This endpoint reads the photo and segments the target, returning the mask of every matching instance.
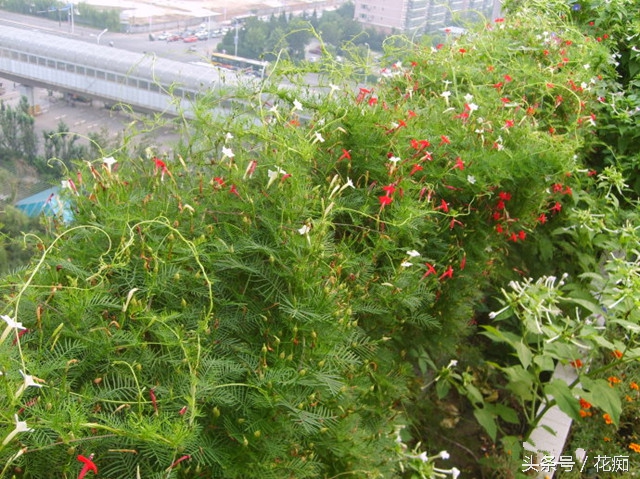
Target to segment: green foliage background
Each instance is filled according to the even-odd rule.
[[[50,235],[36,239],[41,254],[28,269],[2,278],[0,312],[23,323],[28,331],[12,328],[0,344],[3,436],[10,434],[18,414],[32,429],[0,448],[1,458],[18,477],[42,477],[53,470],[62,477],[78,471],[77,454],[92,455],[103,476],[178,477],[393,477],[405,474],[406,451],[398,441],[397,430],[406,425],[414,439],[419,441],[424,397],[436,368],[465,355],[478,323],[486,320],[496,285],[543,270],[550,273],[575,264],[575,243],[564,228],[566,211],[580,204],[577,190],[590,176],[581,159],[597,142],[595,116],[601,94],[616,77],[606,45],[592,40],[566,21],[565,9],[545,14],[527,7],[437,47],[393,37],[388,43],[378,83],[356,87],[348,74],[363,68],[356,55],[342,65],[327,54],[311,70],[321,74],[319,87],[311,89],[299,80],[304,70],[281,64],[259,91],[249,88],[228,93],[239,100],[226,118],[211,113],[228,99],[210,95],[194,105],[195,118],[185,122],[185,139],[175,158],[156,158],[152,150],[138,156],[117,155],[115,166],[99,158],[78,166],[77,195],[67,192],[75,220],[69,224],[52,221]],[[28,374],[40,379],[36,386],[22,387]],[[294,85],[284,89],[279,71]]]

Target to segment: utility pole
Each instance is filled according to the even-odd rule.
[[[239,40],[238,31],[238,22],[236,18],[235,23],[235,36],[234,38],[235,52],[234,56],[238,56],[238,44]]]

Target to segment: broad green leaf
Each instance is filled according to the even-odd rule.
[[[493,413],[497,415],[503,420],[511,424],[517,424],[520,422],[518,416],[516,412],[513,408],[506,406],[502,404],[490,404],[490,409]]]
[[[508,436],[504,436],[501,440],[504,450],[510,457],[515,458],[522,458],[522,438],[520,437],[510,435]]]
[[[604,379],[593,379],[586,377],[581,377],[581,385],[583,389],[581,395],[594,406],[601,409],[609,415],[616,426],[619,422],[622,406],[618,391],[610,385],[608,381]]]
[[[509,332],[500,330],[492,326],[486,325],[482,327],[486,330],[480,333],[497,342],[503,342],[508,344],[515,348],[515,344],[516,344],[521,340],[519,335],[514,334]]]
[[[589,311],[594,314],[602,314],[602,309],[597,303],[587,300],[581,298],[571,297],[566,297],[561,299],[566,302],[570,302],[578,305]]]
[[[541,355],[536,355],[533,360],[533,361],[538,367],[541,371],[553,371],[555,368],[555,363],[553,359],[549,356],[543,354]]]
[[[592,334],[591,334],[586,338],[605,348],[611,350],[615,349],[614,344],[609,341],[603,337],[602,337],[597,331]]]
[[[507,376],[509,382],[506,387],[520,398],[524,400],[534,400],[533,385],[536,379],[533,375],[521,366],[512,366],[507,368],[503,368],[503,371]]]
[[[517,353],[518,358],[520,362],[525,369],[528,369],[532,362],[533,354],[527,345],[522,341],[520,341],[514,345]]]
[[[482,395],[478,389],[474,385],[470,384],[466,384],[464,387],[466,391],[467,398],[471,401],[474,406],[477,406],[484,403],[484,400]]]
[[[476,408],[474,411],[474,415],[479,424],[483,427],[491,439],[494,443],[496,438],[497,432],[497,425],[495,420],[495,416],[486,408]]]
[[[543,387],[545,394],[554,398],[559,409],[575,420],[579,420],[580,418],[579,412],[580,408],[579,402],[574,393],[569,387],[566,382],[560,379],[554,379]]]
[[[436,383],[436,392],[439,399],[443,399],[448,393],[451,387],[449,382],[442,380],[437,382]]]
[[[560,340],[545,344],[544,349],[544,354],[549,356],[555,359],[574,360],[580,356],[576,346],[572,344],[565,343]]]
[[[611,319],[608,323],[618,324],[625,328],[630,332],[636,333],[640,333],[640,325],[637,324],[626,320],[618,319]]]

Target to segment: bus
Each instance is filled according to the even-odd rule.
[[[211,53],[210,60],[213,65],[218,67],[253,75],[264,78],[267,70],[268,62],[267,62],[235,56],[224,53],[216,53]]]

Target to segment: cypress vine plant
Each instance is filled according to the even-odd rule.
[[[548,190],[576,165],[573,155],[583,139],[592,93],[571,89],[584,62],[597,66],[599,49],[568,29],[561,41],[544,33],[559,28],[557,20],[537,18],[535,25],[523,15],[437,47],[390,43],[378,84],[357,88],[340,74],[344,67],[328,56],[312,68],[321,68],[321,85],[313,89],[295,83],[300,71],[289,68],[294,85],[285,89],[275,77],[257,89],[238,89],[224,98],[208,96],[193,106],[194,119],[185,121],[185,139],[174,158],[159,158],[153,150],[138,156],[117,154],[79,165],[76,181],[66,181],[74,221],[57,224],[51,237],[36,239],[41,253],[27,272],[3,279],[1,307],[9,329],[2,347],[3,413],[6,440],[0,453],[8,471],[22,477],[71,476],[93,464],[103,477],[217,477],[221,478],[394,477],[412,468],[427,477],[435,472],[433,459],[405,446],[397,431],[411,421],[403,411],[418,408],[427,363],[447,362],[459,354],[461,341],[474,331],[473,314],[491,283],[510,277],[520,243],[535,240],[536,233],[562,206]],[[212,114],[227,107],[225,118]]]

